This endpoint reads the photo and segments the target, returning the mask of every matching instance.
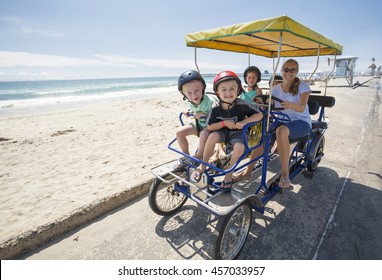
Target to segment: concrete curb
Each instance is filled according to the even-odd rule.
[[[38,227],[34,230],[23,232],[16,236],[12,236],[6,241],[0,245],[0,259],[14,259],[21,255],[31,251],[36,248],[60,236],[65,233],[70,231],[103,215],[110,211],[128,203],[148,193],[153,178],[136,186],[111,196],[104,198],[93,203],[82,207],[54,221]]]

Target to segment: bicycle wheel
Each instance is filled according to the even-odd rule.
[[[315,155],[315,159],[318,156],[323,155],[324,153],[325,137],[323,137],[320,141]],[[317,168],[321,160],[322,159],[319,159],[307,165],[307,170],[311,172],[314,172]]]
[[[186,201],[187,197],[181,193],[174,190],[174,183],[168,184],[164,182],[157,178],[156,178],[151,185],[150,190],[148,195],[149,205],[152,210],[157,214],[163,216],[171,215],[178,211],[182,207]],[[169,174],[163,178],[168,180],[173,177]]]
[[[248,235],[251,227],[252,217],[252,209],[251,205],[248,200],[247,200],[242,203],[234,210],[225,216],[221,217],[213,234],[218,237],[216,243],[212,245],[212,258],[215,259],[229,260],[236,259],[240,253],[244,245]]]

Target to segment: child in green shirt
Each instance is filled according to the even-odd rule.
[[[206,128],[206,118],[211,110],[213,104],[218,101],[217,97],[209,94],[205,94],[206,83],[200,73],[194,70],[190,70],[181,74],[178,79],[178,90],[184,95],[184,99],[188,101],[190,110],[191,110],[200,127],[199,143],[197,151],[193,157],[200,159],[203,157],[204,146],[210,132]],[[179,128],[176,133],[176,138],[181,150],[185,154],[190,155],[187,137],[191,135],[198,135],[198,129],[195,124],[188,124]],[[183,157],[179,159],[179,163],[175,165],[174,169],[180,169],[185,168],[188,164],[192,163],[187,157]],[[189,110],[183,112],[184,116],[189,114]]]

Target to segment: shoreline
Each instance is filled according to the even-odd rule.
[[[162,95],[154,94],[146,94],[148,95],[141,96],[109,97],[111,96],[100,97],[92,99],[80,101],[60,102],[42,105],[36,105],[31,108],[25,108],[21,106],[8,105],[0,108],[0,120],[4,119],[26,117],[41,115],[46,115],[58,113],[63,113],[71,111],[80,110],[102,105],[116,103],[135,101],[139,101],[153,99],[161,99],[164,97]],[[172,97],[176,97],[178,93],[171,91],[168,95]]]

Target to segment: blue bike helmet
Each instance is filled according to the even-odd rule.
[[[187,83],[194,80],[198,80],[198,81],[202,82],[203,86],[203,94],[204,94],[206,87],[206,83],[200,73],[194,70],[190,70],[181,74],[178,79],[178,90],[183,94],[182,90],[182,86]]]
[[[244,80],[246,84],[248,84],[246,78],[248,73],[251,72],[255,72],[257,76],[257,80],[256,84],[260,82],[261,80],[261,73],[258,67],[254,66],[250,66],[246,68],[243,74]]]

